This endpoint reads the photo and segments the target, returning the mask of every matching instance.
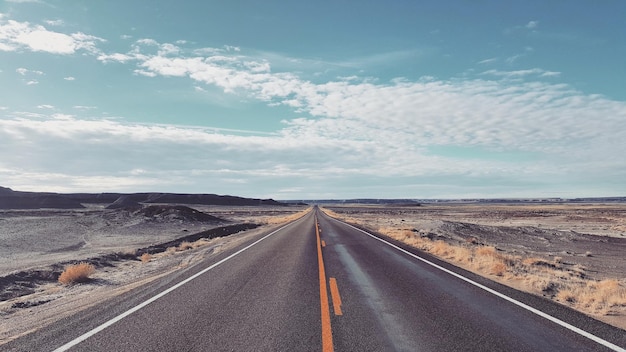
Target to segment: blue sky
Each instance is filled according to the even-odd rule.
[[[626,64],[626,1],[372,1],[104,1],[0,0],[0,185],[20,190],[71,192],[150,191],[229,194],[278,199],[353,198],[585,197],[626,195]]]

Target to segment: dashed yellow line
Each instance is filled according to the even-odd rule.
[[[333,303],[333,309],[336,316],[341,316],[342,312],[341,307],[342,303],[337,284],[337,280],[336,279],[331,277],[329,280],[330,280],[330,286],[331,296]]]

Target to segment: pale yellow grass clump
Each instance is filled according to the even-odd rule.
[[[344,215],[338,213],[328,209],[322,208],[319,209],[324,212],[327,215],[334,218],[340,218],[345,221],[355,223],[359,223],[358,219]]]
[[[192,246],[194,249],[208,244],[210,243],[210,240],[203,238],[200,239],[192,243]]]
[[[609,314],[611,310],[620,307],[626,306],[626,287],[615,279],[606,279],[601,281],[588,281],[577,285],[569,283],[565,285],[556,295],[557,300],[568,303],[580,309],[597,313],[605,314]]]
[[[193,244],[187,241],[182,241],[184,242],[181,242],[177,249],[179,251],[183,251],[194,248]]]
[[[146,263],[151,261],[152,259],[152,255],[148,253],[143,253],[140,258],[143,263]]]
[[[86,263],[79,263],[81,264],[72,265],[68,266],[61,274],[58,279],[59,282],[66,285],[83,282],[87,281],[89,277],[95,273],[95,268],[92,264]]]
[[[488,246],[472,247],[457,245],[452,245],[444,241],[440,240],[433,241],[426,237],[422,237],[407,229],[395,229],[386,227],[379,229],[379,232],[397,240],[399,240],[412,246],[428,252],[434,255],[454,262],[483,273],[499,276],[504,275],[510,268],[511,259],[504,255],[498,253],[495,247]]]
[[[311,208],[308,208],[304,210],[303,211],[288,215],[277,216],[273,216],[267,217],[262,220],[263,223],[271,225],[274,224],[279,224],[289,222],[297,219],[303,216],[311,210]]]
[[[167,248],[165,252],[169,255],[176,254],[174,253],[185,251],[191,249],[195,249],[199,247],[204,246],[210,243],[210,240],[204,239],[206,238],[202,238],[198,240],[193,242],[185,241],[181,242],[178,246],[172,246]]]

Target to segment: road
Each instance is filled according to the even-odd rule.
[[[333,219],[315,209],[302,218],[273,232],[259,235],[237,248],[214,255],[185,273],[171,276],[111,300],[0,347],[8,351],[219,351],[598,351],[624,350],[626,339],[625,332],[543,299],[504,287],[446,264],[412,249],[394,246],[353,227]],[[585,329],[576,333],[576,327]]]

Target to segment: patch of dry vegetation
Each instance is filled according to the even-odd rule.
[[[92,264],[86,263],[80,263],[75,265],[71,265],[65,268],[65,269],[61,274],[58,279],[59,282],[65,285],[84,282],[88,280],[90,276],[95,273],[95,268]]]
[[[148,253],[143,253],[140,258],[140,259],[143,263],[147,263],[151,261],[152,259],[152,255]]]
[[[497,281],[532,293],[544,296],[583,312],[594,315],[626,315],[626,280],[609,279],[595,280],[586,277],[584,268],[580,265],[566,266],[561,257],[555,257],[551,260],[537,257],[526,257],[510,254],[500,251],[495,247],[481,244],[476,241],[469,240],[461,244],[451,244],[442,240],[423,236],[409,229],[400,229],[392,227],[382,227],[378,232],[436,256],[470,271],[492,278]],[[353,223],[360,223],[357,219],[324,209],[325,214]]]
[[[570,283],[566,283],[560,286],[555,298],[560,302],[570,305],[581,310],[593,312],[598,314],[611,315],[619,313],[619,308],[626,306],[626,289],[622,283],[615,279],[607,279],[599,281],[593,281],[579,282],[575,284]]]
[[[181,242],[177,249],[179,251],[183,251],[194,248],[192,244],[193,243],[187,242],[189,241],[185,241]]]
[[[288,215],[274,216],[269,216],[262,219],[261,222],[265,224],[271,225],[284,223],[292,221],[300,218],[309,212],[312,208],[308,208],[302,211],[292,214]]]

